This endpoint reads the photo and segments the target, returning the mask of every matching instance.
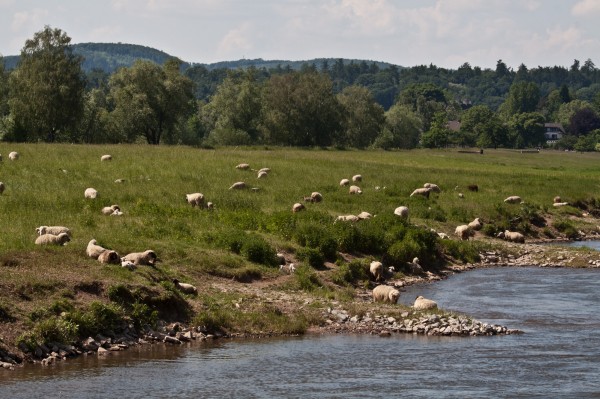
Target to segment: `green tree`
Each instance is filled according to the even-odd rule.
[[[434,116],[433,122],[431,124],[431,128],[427,132],[423,134],[421,139],[423,147],[430,148],[441,148],[445,147],[449,144],[451,135],[451,131],[447,126],[447,117],[446,113],[442,112],[437,112]]]
[[[118,133],[130,141],[135,141],[139,135],[143,136],[148,144],[159,145],[164,135],[168,137],[170,142],[175,142],[176,124],[185,123],[187,118],[193,111],[193,86],[191,80],[180,73],[179,69],[181,61],[177,59],[170,59],[162,67],[150,61],[138,61],[130,68],[122,68],[112,75],[109,82],[111,99],[114,103],[114,109],[111,114],[113,126],[117,127]]]
[[[435,114],[439,112],[445,112],[449,102],[445,92],[439,87],[430,83],[417,83],[408,86],[400,92],[397,103],[403,105],[409,106],[412,111],[417,113],[423,122],[423,126],[424,130],[429,130]]]
[[[466,135],[475,138],[476,144],[480,147],[492,147],[496,148],[507,144],[507,134],[506,129],[503,125],[497,114],[488,107],[484,105],[479,105],[471,108],[464,112],[461,119],[461,132]]]
[[[544,117],[539,113],[520,113],[513,116],[509,122],[514,148],[535,147],[540,146],[545,142],[544,129]]]
[[[514,115],[522,113],[530,113],[536,111],[540,98],[540,93],[539,88],[536,83],[520,81],[511,85],[507,98],[500,108],[500,113],[504,115],[505,119],[507,120]]]
[[[561,123],[564,128],[567,129],[567,132],[573,134],[577,133],[568,131],[569,127],[570,127],[573,116],[582,110],[587,109],[593,111],[593,106],[586,101],[578,100],[572,100],[574,101],[560,105],[557,115],[558,122]]]
[[[383,107],[375,102],[371,93],[367,88],[359,86],[348,86],[337,97],[337,98],[343,109],[344,128],[345,134],[337,143],[358,148],[363,148],[372,144],[381,131],[385,120]]]
[[[422,122],[418,115],[411,110],[408,106],[397,104],[391,107],[385,114],[385,125],[380,135],[379,135],[372,146],[385,149],[398,148],[410,149],[415,148],[419,145],[419,141],[422,130]]]
[[[15,125],[12,139],[20,141],[31,141],[42,140],[53,142],[64,138],[75,129],[83,113],[84,76],[81,70],[81,58],[73,54],[69,44],[71,40],[63,31],[46,26],[42,31],[35,33],[33,38],[27,40],[21,52],[18,67],[9,75],[10,94],[9,105]]]

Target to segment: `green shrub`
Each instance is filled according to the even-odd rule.
[[[110,300],[122,306],[125,306],[134,302],[135,298],[134,294],[125,285],[121,284],[115,284],[117,285],[110,286],[107,290],[107,295]]]
[[[323,226],[314,222],[307,223],[303,223],[294,233],[294,238],[299,245],[318,250],[324,260],[320,262],[322,263],[326,260],[334,261],[337,255],[338,243],[333,232],[326,227]]]
[[[369,281],[368,269],[369,265],[366,261],[354,260],[352,262],[346,263],[341,264],[333,274],[332,277],[332,281],[336,284],[344,286],[350,284],[354,284],[360,281]]]
[[[87,311],[76,311],[68,314],[67,319],[79,326],[79,333],[83,336],[91,336],[100,333],[113,332],[116,327],[123,321],[124,313],[122,309],[117,304],[106,304],[99,302],[91,302]]]
[[[209,332],[214,332],[223,331],[231,326],[231,317],[229,312],[221,308],[211,309],[202,312],[196,315],[192,322],[194,325],[199,327],[202,331]]]
[[[301,290],[309,291],[313,291],[318,288],[322,286],[322,284],[318,277],[314,272],[312,268],[306,265],[300,265],[293,274],[298,285]]]
[[[36,324],[33,330],[33,334],[27,339],[25,339],[25,344],[29,346],[36,346],[42,344],[46,344],[54,342],[65,344],[71,344],[77,339],[79,330],[78,329],[78,325],[71,321],[61,317],[52,317],[43,320]]]
[[[316,269],[319,269],[323,267],[325,260],[324,256],[322,254],[318,249],[314,248],[308,248],[300,248],[297,252],[298,259],[305,262],[312,267]]]
[[[480,261],[480,255],[479,257],[480,250],[479,245],[474,241],[443,240],[440,240],[440,246],[442,247],[442,251],[446,254],[457,260],[464,262],[474,263]]]
[[[136,302],[132,304],[131,316],[132,320],[136,329],[140,330],[143,326],[148,325],[153,328],[155,327],[158,320],[158,311],[152,309],[147,305],[143,303]]]
[[[570,222],[565,220],[561,220],[553,223],[554,228],[555,228],[562,233],[568,238],[571,239],[575,239],[579,237],[579,233],[575,226]]]
[[[248,235],[245,240],[241,248],[241,252],[245,258],[252,262],[253,262],[269,266],[273,266],[277,265],[276,251],[265,239],[257,235]]]

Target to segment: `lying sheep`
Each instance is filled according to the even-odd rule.
[[[342,222],[356,222],[362,219],[355,215],[341,215],[336,218],[335,222],[341,221]]]
[[[310,198],[313,200],[311,201],[317,203],[322,201],[323,199],[323,197],[321,193],[317,192],[312,192]]]
[[[524,235],[518,232],[514,232],[507,230],[505,230],[503,236],[505,240],[517,243],[524,243],[525,239]]]
[[[472,229],[467,225],[458,225],[455,230],[455,234],[462,240],[468,240],[469,238],[470,237],[474,235],[474,233]]]
[[[196,206],[200,207],[203,207],[204,203],[204,195],[201,193],[190,193],[192,194],[187,194],[185,195],[187,203],[192,205],[190,206],[194,207]]]
[[[370,263],[370,272],[374,279],[378,282],[383,280],[384,276],[384,271],[383,264],[378,261],[374,261]]]
[[[450,236],[449,238],[448,234],[442,232],[438,232],[437,234],[439,238],[446,240],[446,239],[450,239]]]
[[[259,179],[264,178],[268,176],[268,173],[264,171],[259,171],[257,175],[258,180]]]
[[[430,188],[432,192],[441,193],[441,190],[438,185],[431,183],[425,183],[424,186],[424,188]]]
[[[424,310],[435,309],[437,308],[437,304],[434,300],[427,299],[422,296],[418,296],[415,300],[413,307],[416,310]]]
[[[112,160],[112,156],[107,154],[106,155],[102,155],[100,159],[102,161],[110,161]]]
[[[259,175],[261,172],[268,173],[266,174],[270,173],[271,169],[267,167],[263,167],[265,168],[260,168],[262,169],[258,170]]]
[[[188,294],[196,295],[197,293],[197,288],[194,286],[190,284],[186,283],[180,283],[178,279],[174,278],[172,281],[176,288],[185,293]]]
[[[480,231],[483,226],[483,223],[480,218],[475,218],[472,222],[468,223],[468,226],[472,229],[476,231]]]
[[[119,256],[117,252],[113,250],[107,250],[103,252],[98,256],[98,260],[100,263],[107,264],[119,264],[121,261]]]
[[[433,190],[430,188],[417,188],[410,194],[410,198],[411,197],[419,195],[422,196],[426,198],[429,198],[430,192]]]
[[[389,302],[393,304],[397,303],[400,295],[399,291],[393,287],[385,285],[378,285],[373,289],[372,293],[374,302]]]
[[[119,205],[115,204],[114,204],[110,206],[103,207],[101,211],[103,215],[111,215],[116,211],[120,211],[120,209]]]
[[[553,203],[559,203],[563,202],[560,196],[555,196],[553,199]]]
[[[339,184],[341,186],[348,186],[350,184],[350,180],[345,178],[341,180]]]
[[[514,204],[518,204],[522,202],[522,201],[521,197],[517,196],[508,196],[504,201],[505,203]]]
[[[299,212],[305,209],[305,206],[303,204],[299,203],[295,203],[292,208],[292,210],[294,213]]]
[[[236,166],[236,169],[244,170],[248,170],[250,167],[250,165],[246,163],[241,163]]]
[[[352,181],[355,182],[361,182],[362,180],[362,175],[358,174],[352,177]]]
[[[404,219],[408,219],[409,215],[409,208],[405,206],[398,206],[394,211],[394,215],[398,216]]]
[[[90,240],[86,248],[86,254],[91,258],[98,259],[100,255],[104,252],[109,251],[109,250],[97,244],[97,240],[93,239],[91,240]]]
[[[70,237],[65,233],[61,233],[57,235],[51,234],[43,234],[37,237],[34,244],[41,245],[57,245],[61,246],[65,244],[70,241]]]
[[[58,235],[62,233],[65,233],[71,237],[71,233],[70,229],[64,226],[41,226],[36,228],[36,233],[39,235],[47,234],[51,234]]]
[[[373,215],[368,212],[364,211],[360,213],[356,216],[360,219],[363,220],[369,219],[373,217]]]
[[[98,194],[97,190],[93,188],[86,188],[84,195],[85,198],[93,199],[97,198]]]
[[[569,203],[567,202],[557,202],[553,203],[553,206],[556,207],[561,207],[569,205]]]
[[[2,182],[0,182],[0,196],[5,190],[5,184]]]
[[[8,156],[10,161],[15,161],[19,159],[20,155],[18,152],[14,151],[12,152],[10,152]]]
[[[352,185],[349,189],[349,194],[362,194],[362,190],[358,186]]]
[[[121,261],[131,261],[135,266],[142,265],[147,265],[154,266],[158,259],[156,253],[152,250],[148,250],[138,253],[131,253],[121,258]]]
[[[237,182],[233,184],[233,185],[229,187],[230,191],[232,189],[245,189],[246,187],[246,183],[244,182]]]
[[[138,267],[132,262],[127,260],[123,261],[121,261],[121,265],[123,268],[127,268],[129,270],[134,270]]]

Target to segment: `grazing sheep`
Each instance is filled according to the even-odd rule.
[[[111,215],[116,211],[120,211],[120,209],[119,205],[114,204],[114,205],[103,207],[101,211],[103,215]]]
[[[197,295],[197,288],[194,286],[190,284],[186,283],[180,283],[178,279],[174,278],[172,281],[177,288],[181,291],[187,294]]]
[[[430,188],[432,192],[441,193],[441,190],[438,185],[431,183],[425,183],[424,186],[424,188]]]
[[[339,184],[341,186],[348,186],[350,184],[350,180],[345,178],[341,180]]]
[[[116,183],[123,183],[127,180],[120,178],[118,179],[117,179],[113,182]]]
[[[112,161],[112,156],[107,154],[106,155],[102,155],[101,157],[101,161]]]
[[[201,208],[204,204],[204,195],[201,193],[192,193],[190,194],[186,194],[186,200],[189,205],[190,203],[192,207],[193,207],[197,206]]]
[[[103,252],[98,256],[98,260],[100,263],[107,264],[118,264],[121,262],[119,256],[117,252],[113,250],[107,250]]]
[[[93,199],[97,198],[98,194],[97,190],[96,190],[93,188],[86,188],[84,195],[85,198]]]
[[[280,272],[287,274],[291,274],[295,271],[295,267],[294,263],[290,263],[289,265],[284,264],[280,265]]]
[[[407,262],[407,265],[410,273],[417,274],[423,273],[423,269],[421,265],[420,266],[420,261],[418,257],[414,257],[412,262]]]
[[[209,210],[213,210],[214,208],[214,204],[211,202],[207,202],[206,207]]]
[[[410,194],[410,198],[411,197],[418,195],[422,196],[426,198],[429,198],[430,192],[433,190],[430,188],[417,188]]]
[[[442,232],[438,232],[437,234],[439,238],[444,239],[450,239],[450,236],[449,238],[448,234]]]
[[[312,202],[316,202],[317,203],[322,201],[323,199],[323,197],[321,193],[317,192],[312,192],[310,197],[312,198]]]
[[[413,307],[416,310],[424,310],[435,309],[437,308],[437,304],[434,300],[427,299],[422,296],[418,296],[415,300]]]
[[[468,223],[468,226],[472,229],[476,231],[480,231],[483,226],[483,223],[480,218],[475,218],[472,222]]]
[[[268,176],[268,173],[264,171],[259,171],[257,175],[258,180],[259,179],[264,178]]]
[[[559,203],[563,202],[560,196],[555,196],[553,199],[553,203]]]
[[[233,185],[229,187],[230,191],[232,189],[245,189],[246,187],[246,183],[244,182],[237,182],[233,184]]]
[[[378,261],[374,261],[370,263],[370,272],[374,279],[378,282],[383,280],[384,276],[384,271],[383,264]]]
[[[248,170],[250,167],[250,165],[246,163],[241,163],[236,166],[236,169],[244,170]]]
[[[61,246],[65,244],[70,241],[70,237],[65,233],[61,233],[57,235],[51,234],[43,234],[37,237],[34,244],[41,245],[59,245]]]
[[[374,302],[389,302],[393,304],[397,303],[400,293],[398,290],[393,287],[385,285],[378,285],[373,289],[372,293]]]
[[[512,232],[508,230],[506,230],[505,229],[503,238],[508,241],[514,242],[517,243],[524,243],[525,239],[524,235],[518,232]]]
[[[0,182],[0,196],[5,190],[5,184],[2,182]]]
[[[470,237],[474,235],[474,233],[472,229],[467,225],[458,225],[455,230],[455,234],[462,240],[468,240],[469,238]]]
[[[362,194],[362,190],[358,186],[352,185],[349,189],[349,194]]]
[[[556,207],[560,207],[569,205],[569,203],[567,202],[557,202],[553,203],[553,206]]]
[[[278,260],[280,265],[285,265],[286,263],[285,255],[283,253],[279,252],[277,254],[276,252],[276,257]]]
[[[97,240],[93,239],[91,240],[90,240],[86,248],[86,254],[90,257],[96,259],[104,252],[109,250],[97,244]]]
[[[409,215],[409,208],[405,206],[398,206],[394,211],[394,215],[396,215],[404,219],[408,219]]]
[[[15,161],[19,159],[20,155],[18,152],[14,151],[12,152],[10,152],[8,156],[10,161]]]
[[[305,209],[305,206],[303,204],[299,203],[295,203],[292,208],[292,210],[294,213],[299,212]]]
[[[361,182],[362,180],[362,175],[358,174],[352,177],[352,181],[355,182]]]
[[[156,253],[152,250],[148,250],[138,253],[131,253],[121,258],[121,261],[131,261],[135,266],[142,265],[147,265],[154,266],[158,259]]]
[[[517,204],[522,202],[522,201],[521,197],[517,196],[509,196],[503,201],[506,203],[513,204]]]
[[[478,192],[478,185],[475,184],[471,184],[467,186],[468,190],[474,192]]]
[[[362,220],[369,219],[373,217],[373,215],[368,212],[364,211],[357,215],[358,218]]]
[[[64,226],[41,226],[36,228],[36,233],[39,235],[47,234],[51,234],[58,235],[62,233],[66,233],[67,235],[71,236],[71,232],[70,229]]]
[[[464,194],[462,193],[458,193],[458,197],[462,199],[464,199]]]
[[[346,222],[356,222],[362,219],[355,215],[341,215],[337,217],[334,223],[339,221]]]

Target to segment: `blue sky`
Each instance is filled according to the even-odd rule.
[[[389,62],[403,66],[430,64],[455,69],[465,62],[485,68],[494,68],[499,58],[515,70],[522,63],[529,67],[562,65],[568,67],[577,59],[582,63],[590,57],[600,68],[600,0],[279,0],[36,0],[0,0],[0,55],[18,55],[26,40],[46,25],[61,29],[71,37],[73,43],[94,42],[118,42],[144,45],[162,50],[185,61],[202,63],[255,58],[287,60],[303,60],[315,58],[351,58]]]

